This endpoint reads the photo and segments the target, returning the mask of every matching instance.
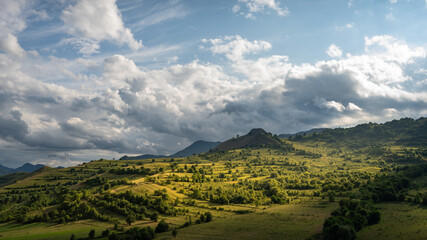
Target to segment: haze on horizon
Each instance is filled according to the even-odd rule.
[[[245,134],[252,128],[261,128],[274,133],[291,133],[321,127],[344,127],[366,122],[383,122],[404,117],[418,118],[427,116],[427,0],[365,0],[295,1],[273,0],[222,0],[218,1],[172,0],[159,1],[93,0],[51,1],[0,0],[0,165],[16,167],[26,162],[39,163],[54,166],[69,166],[93,159],[119,157],[126,154],[169,154],[182,149],[197,140],[222,141],[238,134]]]

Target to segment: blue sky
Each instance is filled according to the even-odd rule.
[[[291,133],[316,127],[343,127],[365,122],[380,122],[403,117],[425,117],[427,112],[427,2],[423,0],[286,1],[282,0],[157,1],[95,0],[54,1],[5,1],[0,1],[0,114],[0,164],[15,167],[25,162],[68,166],[93,159],[119,157],[125,154],[167,154],[175,152],[198,140],[222,141],[237,134],[244,134],[254,127],[261,127],[273,133]]]

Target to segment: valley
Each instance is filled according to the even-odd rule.
[[[25,176],[10,176],[9,182],[0,189],[0,239],[84,239],[88,238],[105,239],[154,239],[180,239],[325,239],[373,239],[427,239],[426,225],[427,179],[426,118],[416,120],[403,119],[381,124],[365,124],[346,129],[333,129],[285,138],[257,129],[219,144],[207,152],[184,157],[125,160],[114,160],[100,159],[72,167],[57,169],[45,166]],[[163,222],[168,226],[162,229],[158,227]],[[93,229],[95,234],[91,237],[88,233]]]

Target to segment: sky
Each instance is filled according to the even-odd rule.
[[[26,162],[57,166],[69,166],[99,158],[116,159],[124,155],[151,154],[171,154],[186,147],[196,140],[222,141],[237,135],[247,134],[251,128],[262,128],[275,134],[290,133],[322,127],[346,127],[368,122],[382,122],[405,117],[418,118],[427,116],[427,0],[205,0],[69,0],[0,0],[0,165],[16,168]]]

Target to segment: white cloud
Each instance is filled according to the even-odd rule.
[[[157,5],[154,9],[150,11],[148,15],[142,16],[141,20],[133,24],[132,27],[136,29],[141,29],[174,19],[179,19],[183,18],[191,12],[181,4],[180,1],[169,1],[169,2]]]
[[[350,29],[354,28],[354,23],[348,23],[342,26],[337,26],[336,25],[335,30],[340,31],[347,30],[345,29]]]
[[[352,111],[362,111],[362,109],[355,104],[350,102],[349,101],[347,108],[347,110]]]
[[[397,0],[389,0],[391,4],[393,4],[397,3]]]
[[[15,1],[0,1],[0,28],[4,34],[10,33],[14,34],[21,31],[26,28],[25,18],[22,14],[22,10],[26,4],[26,0],[17,0]]]
[[[227,58],[234,61],[241,60],[244,55],[257,53],[264,50],[268,50],[272,47],[270,43],[265,41],[260,41],[256,40],[251,42],[244,38],[238,35],[234,36],[227,36],[223,38],[210,39],[208,40],[204,39],[203,41],[204,43],[208,42],[212,45],[209,49],[214,53],[219,54],[225,54]]]
[[[320,108],[333,109],[339,112],[341,112],[345,110],[346,108],[340,102],[332,101],[328,101],[324,98],[317,98],[313,99],[315,105],[319,107]]]
[[[22,57],[26,54],[25,53],[24,49],[19,45],[17,37],[9,33],[7,36],[1,39],[0,40],[0,51],[2,51],[8,54],[20,57]]]
[[[387,35],[379,35],[371,38],[365,37],[365,51],[369,54],[371,54],[386,61],[392,62],[396,62],[400,64],[406,64],[411,63],[416,58],[425,58],[427,53],[425,49],[421,47],[417,47],[412,49],[406,44],[398,40],[391,36]]]
[[[0,50],[6,53],[14,56],[23,57],[25,53],[24,49],[20,46],[16,34],[20,32],[26,28],[25,16],[24,15],[23,10],[26,6],[26,1],[22,0],[15,1],[0,1]]]
[[[74,6],[70,6],[63,11],[61,18],[65,23],[69,33],[75,36],[83,38],[83,42],[88,41],[99,41],[108,40],[122,45],[126,44],[131,49],[136,50],[142,47],[142,42],[135,40],[131,30],[125,27],[121,17],[120,12],[116,4],[116,0],[79,0]],[[92,42],[92,46],[89,50],[89,52],[94,50]],[[83,53],[88,53],[88,50],[83,50]],[[82,45],[84,48],[86,45]]]
[[[338,58],[336,57],[341,57],[342,55],[342,50],[337,46],[333,44],[331,44],[328,49],[326,53],[331,57]]]
[[[266,12],[268,10],[273,10],[277,15],[281,16],[285,16],[289,14],[290,13],[287,7],[281,8],[279,3],[275,0],[238,0],[238,4],[234,5],[232,9],[233,13],[236,13],[245,14],[247,19],[248,18],[255,19],[254,13]],[[242,9],[243,8],[246,10],[241,11]]]

